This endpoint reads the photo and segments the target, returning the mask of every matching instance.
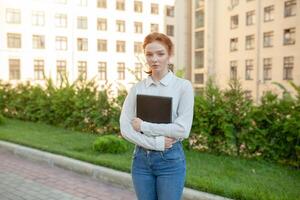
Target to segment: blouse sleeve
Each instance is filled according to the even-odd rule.
[[[136,86],[133,86],[131,90],[129,92],[123,104],[123,105],[120,118],[120,127],[122,136],[129,141],[137,145],[141,146],[145,148],[159,151],[163,151],[164,149],[164,136],[154,136],[142,134],[134,130],[131,124],[132,119],[136,116],[136,95],[137,93]]]

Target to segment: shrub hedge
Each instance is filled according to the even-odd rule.
[[[124,153],[129,149],[128,147],[128,143],[123,139],[115,135],[103,135],[105,136],[101,136],[96,139],[93,144],[93,149],[96,151],[103,153]]]
[[[262,98],[261,102],[257,105],[245,97],[245,92],[238,81],[231,81],[227,90],[220,90],[213,81],[209,80],[201,95],[195,95],[194,118],[191,135],[189,141],[184,143],[186,148],[198,150],[237,156],[261,158],[286,164],[300,168],[300,87],[291,83],[297,95],[293,96],[284,90],[284,95],[281,97],[268,91]],[[48,78],[45,87],[23,83],[13,86],[7,83],[0,82],[0,113],[7,117],[40,122],[61,126],[72,129],[100,134],[113,133],[119,134],[119,118],[122,104],[126,95],[125,91],[119,93],[117,97],[111,98],[109,84],[99,91],[95,80],[85,81],[80,79],[71,84],[67,81],[63,81],[61,85],[57,87]]]

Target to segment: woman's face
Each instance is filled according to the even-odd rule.
[[[157,40],[146,45],[145,50],[145,54],[147,62],[153,74],[154,73],[163,73],[168,72],[168,66],[170,57],[168,53],[168,51],[165,45]]]

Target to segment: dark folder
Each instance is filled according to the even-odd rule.
[[[171,123],[172,117],[172,97],[155,96],[151,95],[144,95],[138,94],[137,97],[137,105],[136,109],[137,117],[143,120],[143,121],[155,123]]]

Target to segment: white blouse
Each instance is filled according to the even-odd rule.
[[[120,118],[120,127],[122,136],[129,141],[135,144],[151,150],[163,151],[165,150],[164,143],[165,136],[172,137],[181,140],[188,137],[191,129],[193,117],[194,97],[193,89],[190,81],[176,77],[172,72],[168,72],[157,84],[152,80],[151,76],[139,82],[132,87],[127,96],[124,102]],[[132,119],[136,117],[136,94],[154,95],[159,96],[172,97],[172,123],[163,124],[153,123],[143,121],[141,124],[141,130],[144,134],[141,133],[134,130],[131,124]]]

